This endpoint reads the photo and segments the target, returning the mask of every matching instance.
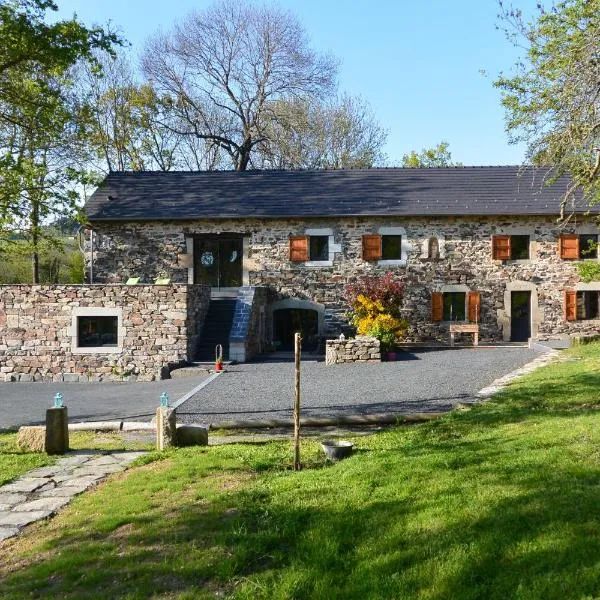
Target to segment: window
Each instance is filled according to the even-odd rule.
[[[577,309],[576,314],[578,320],[588,320],[600,318],[599,309],[599,297],[600,291],[577,291],[576,298]]]
[[[381,227],[378,234],[367,234],[362,236],[362,256],[363,260],[373,262],[380,261],[381,264],[405,266],[407,258],[407,250],[404,237],[406,233],[403,227]]]
[[[530,238],[528,235],[514,235],[510,237],[510,246],[511,254],[510,256],[511,260],[524,260],[530,258],[529,252],[529,248]]]
[[[579,258],[583,259],[598,258],[598,236],[593,234],[583,234],[579,236]]]
[[[493,259],[498,260],[526,260],[530,258],[529,248],[530,242],[530,236],[526,235],[496,235],[492,237],[492,249]]]
[[[329,236],[323,235],[318,235],[316,236],[310,236],[309,241],[309,261],[329,261]]]
[[[401,260],[402,236],[400,235],[381,235],[381,260]]]
[[[464,321],[466,317],[465,313],[466,297],[466,292],[445,292],[443,295],[443,321]]]
[[[118,317],[116,316],[81,316],[77,318],[77,345],[79,348],[102,347],[118,347]]]
[[[562,234],[559,239],[559,254],[562,260],[574,260],[597,259],[598,255],[598,234]]]
[[[102,353],[121,353],[125,331],[123,327],[122,308],[90,307],[73,307],[72,312],[71,336],[72,340],[71,348],[72,352],[77,354]]]

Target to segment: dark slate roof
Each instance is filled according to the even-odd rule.
[[[88,201],[85,208],[90,221],[119,220],[188,220],[192,219],[367,216],[517,215],[558,215],[560,200],[569,182],[565,176],[551,186],[544,185],[548,175],[548,170],[510,166],[409,169],[399,168],[346,170],[169,172],[117,172],[109,174]],[[575,208],[579,213],[587,209],[584,205]]]

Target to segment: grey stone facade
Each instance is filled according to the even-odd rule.
[[[562,260],[558,254],[558,238],[561,233],[598,233],[593,218],[579,216],[571,220],[563,231],[552,217],[408,217],[404,218],[358,217],[299,219],[239,219],[174,222],[123,223],[95,221],[94,282],[122,282],[131,276],[141,276],[146,282],[163,273],[176,282],[194,282],[193,236],[232,233],[244,235],[244,285],[268,287],[273,295],[273,302],[291,299],[321,308],[320,332],[327,337],[348,331],[343,294],[345,286],[363,275],[393,271],[405,284],[404,316],[410,321],[409,341],[448,340],[448,322],[432,322],[430,300],[432,291],[455,292],[478,291],[481,295],[480,329],[482,341],[503,341],[511,338],[511,291],[531,292],[531,336],[540,339],[554,339],[599,331],[600,320],[566,321],[564,315],[564,289],[600,289],[600,283],[584,284],[579,280],[575,262]],[[303,235],[310,230],[330,230],[330,261],[321,264],[289,262],[289,236]],[[402,236],[402,259],[393,264],[385,261],[375,263],[362,260],[361,235],[393,230]],[[501,261],[492,259],[491,237],[502,234],[530,236],[529,260]],[[432,236],[436,238],[440,250],[438,259],[428,259],[427,245]]]
[[[0,379],[10,381],[88,381],[134,379],[149,380],[161,378],[170,367],[188,361],[198,340],[210,299],[210,289],[204,286],[181,284],[165,286],[145,285],[102,285],[34,285],[0,286]],[[109,316],[118,319],[118,346],[113,348],[103,347],[91,348],[78,346],[77,339],[78,316]]]

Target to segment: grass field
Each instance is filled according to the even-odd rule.
[[[83,495],[52,521],[32,526],[28,534],[3,545],[0,567],[2,598],[44,597],[53,598],[317,598],[538,599],[600,597],[600,346],[594,345],[571,351],[571,360],[542,369],[509,387],[493,401],[421,426],[401,427],[357,440],[355,456],[332,466],[324,462],[316,442],[303,444],[304,471],[292,472],[290,443],[246,444],[180,450],[148,457],[145,465],[114,477],[95,492]]]

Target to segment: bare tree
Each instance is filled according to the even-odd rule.
[[[191,14],[169,33],[156,35],[148,44],[142,58],[143,71],[166,100],[165,105],[177,115],[178,124],[171,127],[178,133],[193,136],[219,148],[228,156],[237,170],[246,170],[256,147],[268,141],[273,122],[278,123],[282,117],[278,112],[279,101],[303,98],[321,98],[333,90],[337,66],[333,58],[318,55],[310,49],[304,29],[292,14],[273,6],[255,6],[243,0],[221,0],[204,11]]]
[[[321,103],[304,100],[280,101],[275,111],[280,115],[279,120],[271,123],[267,140],[259,146],[259,154],[253,165],[269,168],[292,169],[305,168],[309,169],[328,168],[367,168],[384,165],[387,160],[383,150],[387,137],[387,132],[377,123],[368,104],[362,98],[343,95]]]
[[[106,54],[96,56],[97,63],[102,66],[101,72],[92,65],[84,64],[81,69],[80,78],[87,115],[88,139],[96,160],[101,162],[95,166],[101,170],[114,171],[156,169],[166,171],[173,169],[177,163],[177,151],[181,142],[180,137],[164,125],[165,109],[151,85],[138,83],[131,68],[131,62],[125,54],[116,58]]]

